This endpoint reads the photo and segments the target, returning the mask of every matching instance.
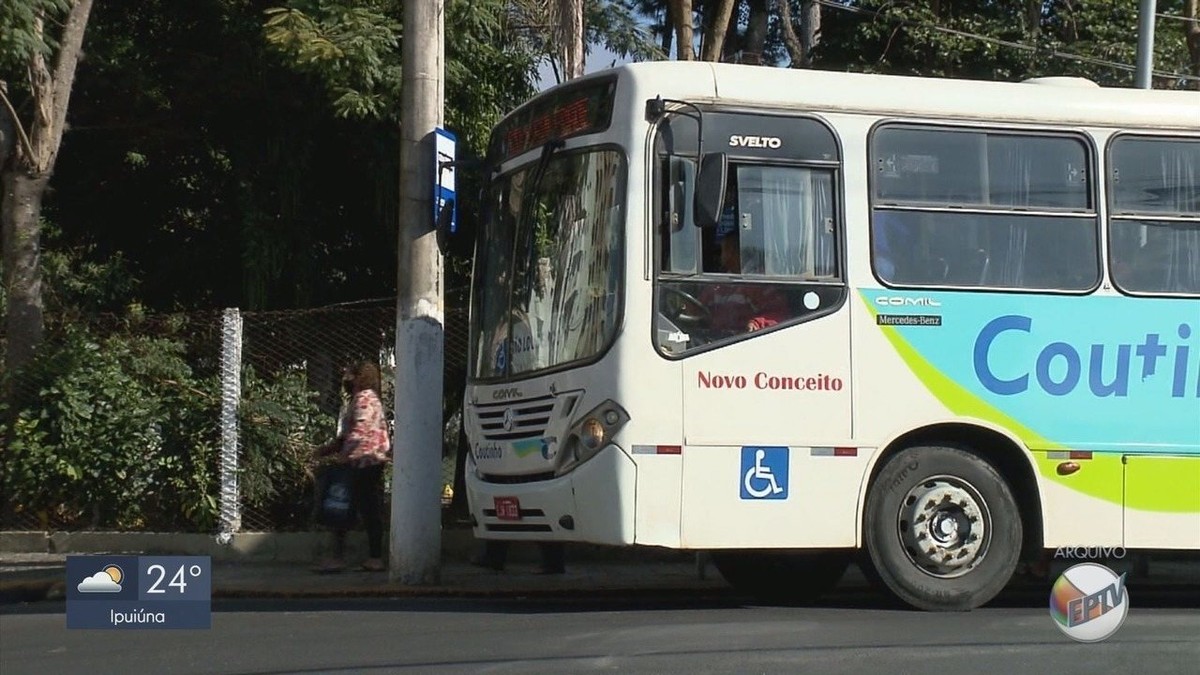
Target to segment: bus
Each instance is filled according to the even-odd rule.
[[[500,121],[490,141],[483,221],[476,243],[464,425],[470,450],[465,479],[473,531],[481,539],[572,542],[705,552],[731,586],[769,599],[810,599],[834,586],[853,560],[881,587],[912,607],[934,611],[966,611],[992,600],[1022,564],[1058,547],[1200,550],[1200,93],[1104,88],[1077,78],[1044,78],[1009,83],[871,75],[691,62],[622,65],[544,91]]]

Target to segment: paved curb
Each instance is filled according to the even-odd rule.
[[[0,531],[0,554],[83,554],[198,555],[211,557],[214,562],[264,562],[305,563],[320,557],[328,547],[329,534],[322,531],[288,532],[247,532],[233,534],[228,543],[218,542],[216,534],[140,532],[72,532]],[[467,559],[477,543],[470,529],[451,528],[442,530],[442,547],[444,555],[453,559]],[[363,537],[350,536],[347,541],[347,555],[361,557],[366,553]]]
[[[246,532],[233,534],[228,544],[219,543],[216,535],[199,533],[1,531],[0,536],[0,554],[57,554],[203,555],[211,557],[214,563],[229,562],[307,564],[327,554],[330,536],[326,531],[281,532]],[[691,552],[647,547],[627,548],[571,543],[569,557],[576,560],[619,561],[642,561],[647,560],[686,561],[695,555]],[[444,527],[440,533],[443,560],[463,562],[469,560],[481,544],[470,528]],[[353,559],[366,557],[365,537],[359,532],[352,532],[346,542],[346,557]],[[511,547],[509,559],[516,562],[530,562],[538,559],[537,547],[531,544]],[[383,545],[387,549],[387,533]]]

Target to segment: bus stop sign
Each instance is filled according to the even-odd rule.
[[[456,157],[456,137],[452,132],[438,127],[435,131],[435,160],[433,212],[433,222],[437,225],[444,205],[450,202],[450,212],[449,233],[455,233],[457,229],[457,201],[455,197],[455,168],[453,163]]]

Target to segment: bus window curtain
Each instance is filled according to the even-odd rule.
[[[987,188],[991,205],[1007,208],[1025,208],[1030,206],[1034,156],[1028,150],[1028,140],[1022,139],[988,138],[987,154],[995,160],[989,162],[993,172],[999,173]],[[1019,287],[1026,285],[1026,263],[1029,251],[1030,220],[1023,218],[1018,219],[1006,218],[999,221],[1007,224],[1007,245],[1003,247],[1003,256],[1000,261],[993,260],[991,266],[996,275],[988,281],[1002,286]],[[1010,186],[1006,192],[996,193],[991,187],[998,184]]]
[[[1200,217],[1200,144],[1192,143],[1173,148],[1165,148],[1161,166],[1161,187],[1164,193],[1171,196],[1171,201],[1167,205],[1170,210],[1182,214]],[[1200,288],[1200,222],[1194,221],[1189,223],[1179,223],[1167,228],[1169,258],[1166,262],[1167,271],[1166,288],[1172,292],[1197,292]]]
[[[832,225],[832,179],[828,172],[806,169],[766,167],[757,169],[762,187],[764,220],[767,225],[763,240],[765,274],[780,276],[799,276],[809,278],[834,275],[836,269]]]

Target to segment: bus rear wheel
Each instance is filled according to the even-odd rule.
[[[990,463],[963,449],[952,447],[926,446],[905,449],[885,461],[870,488],[865,509],[864,538],[873,576],[901,601],[918,609],[934,611],[967,611],[987,603],[1006,586],[1017,566],[1021,548],[1022,525],[1017,504],[1005,480]]]
[[[797,604],[810,603],[835,587],[842,577],[850,561],[850,554],[838,551],[728,551],[712,553],[713,563],[726,581],[737,591],[751,596],[762,602]]]

